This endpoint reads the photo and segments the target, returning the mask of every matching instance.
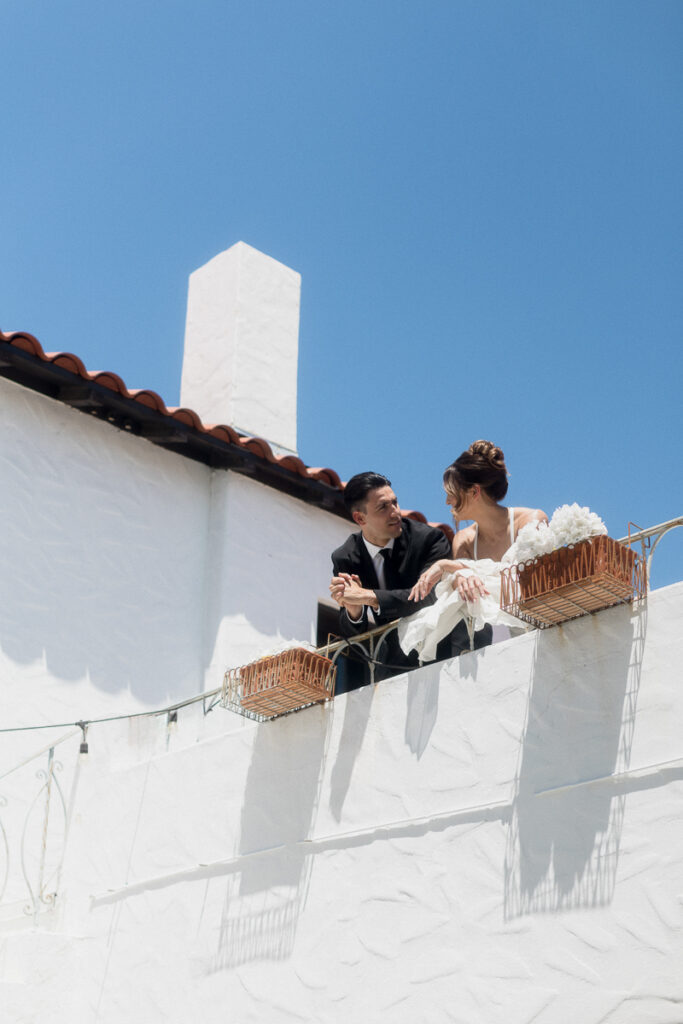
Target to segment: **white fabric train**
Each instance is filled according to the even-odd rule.
[[[468,570],[483,581],[489,593],[470,603],[463,600],[452,586],[455,573],[446,574],[435,587],[436,599],[433,604],[400,621],[398,627],[399,642],[404,654],[416,649],[420,663],[435,660],[437,643],[451,632],[458,623],[470,616],[474,619],[474,630],[479,630],[487,623],[525,629],[524,623],[500,609],[501,569],[510,563],[506,556],[503,562],[495,562],[491,559],[459,560],[464,568],[458,572]]]

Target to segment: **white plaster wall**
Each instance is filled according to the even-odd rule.
[[[332,571],[330,554],[348,536],[351,526],[347,521],[241,476],[222,473],[213,476],[209,547],[211,554],[208,579],[207,622],[205,662],[207,666],[206,689],[219,685],[226,667],[245,664],[292,639],[314,643],[318,600],[329,601],[329,582]]]
[[[217,472],[16,385],[0,379],[0,674],[0,693],[6,726],[69,721],[163,705],[220,686],[225,669],[251,659],[287,639],[312,639],[319,597],[329,598],[330,553],[349,531],[346,522],[233,473]],[[7,737],[4,750],[14,751],[14,739]]]
[[[201,641],[210,477],[208,469],[4,380],[0,382],[0,605],[0,668],[3,706],[20,715],[5,724],[27,724],[38,713],[38,721],[59,721],[105,713],[120,705],[176,699],[201,689],[202,667]]]
[[[333,704],[259,726],[218,708],[205,717],[198,707],[181,712],[177,734],[169,735],[162,720],[93,726],[89,764],[77,766],[75,740],[60,747],[70,824],[65,858],[50,837],[47,860],[61,867],[57,903],[27,931],[8,918],[0,927],[0,990],[11,1022],[238,1022],[456,1021],[462,1024],[679,1024],[683,1017],[683,907],[683,748],[680,740],[683,583],[652,594],[647,610],[613,609],[543,633],[534,633],[337,698]]]

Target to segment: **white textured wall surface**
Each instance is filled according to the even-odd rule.
[[[289,451],[297,451],[297,371],[300,291],[301,279],[298,273],[243,242],[238,242],[190,275],[180,404],[193,408],[207,423],[225,423],[264,438]]]
[[[174,699],[202,689],[201,647],[210,475],[208,469],[11,383],[0,380],[0,607],[0,672],[3,708],[31,714],[41,721],[68,721],[80,707],[84,716],[107,713],[114,706]]]
[[[218,707],[205,717],[198,707],[180,712],[177,734],[156,719],[92,727],[89,764],[77,765],[77,737],[57,746],[68,830],[57,814],[47,829],[44,860],[58,897],[53,908],[23,922],[19,901],[8,905],[0,924],[0,992],[6,1020],[55,1024],[150,1024],[373,1021],[487,1024],[677,1024],[683,1020],[683,825],[682,660],[683,584],[651,594],[647,609],[618,608],[551,630],[531,634],[340,697],[332,704],[258,726]],[[35,762],[12,775],[17,792],[36,790]],[[35,865],[41,844],[35,839],[26,848]],[[10,799],[1,817],[12,824]]]
[[[287,639],[312,639],[319,598],[329,598],[330,553],[348,533],[347,522],[233,473],[217,472],[9,382],[0,380],[0,608],[0,692],[4,725],[63,722],[160,706],[220,686],[224,669],[249,660]],[[4,749],[13,748],[14,738],[6,739]],[[5,759],[0,749],[0,774]]]
[[[253,660],[293,639],[314,643],[318,600],[329,601],[329,583],[332,572],[330,554],[349,535],[351,524],[337,516],[326,513],[279,492],[234,474],[217,473],[213,476],[209,546],[211,554],[207,580],[207,647],[204,660],[207,665],[206,689],[212,689],[228,665],[236,666]]]

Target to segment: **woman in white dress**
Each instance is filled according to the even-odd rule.
[[[404,621],[399,631],[401,643],[417,649],[425,661],[430,658],[437,631],[440,639],[467,617],[474,619],[479,635],[475,632],[475,648],[491,642],[491,623],[515,622],[499,610],[500,566],[510,560],[512,547],[520,529],[530,522],[548,522],[543,510],[522,507],[508,508],[500,504],[508,491],[508,475],[502,450],[490,441],[477,440],[445,470],[443,478],[447,504],[451,507],[456,526],[451,559],[441,559],[424,571],[411,591],[410,599],[420,601],[438,584],[436,603]],[[465,519],[473,524],[457,531],[457,523]]]

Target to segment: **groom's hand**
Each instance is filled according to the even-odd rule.
[[[362,591],[362,585],[360,579],[357,575],[340,572],[338,576],[332,578],[330,585],[330,593],[332,597],[342,608],[346,609],[347,613],[352,620],[357,621],[362,618],[363,608],[363,603],[352,599],[358,597],[358,590]],[[353,588],[353,594],[349,595],[349,588]]]
[[[379,604],[374,591],[363,588],[360,578],[355,574],[351,574],[340,572],[337,576],[332,578],[330,589],[331,596],[341,607],[345,608],[350,618],[357,621],[362,615],[363,607],[367,606],[378,610]]]
[[[346,609],[350,617],[356,619],[362,614],[363,605],[377,610],[380,606],[374,591],[363,588],[360,578],[354,574],[340,574],[344,579],[345,586],[341,602]]]
[[[342,600],[344,595],[345,583],[343,576],[334,576],[331,581],[329,588],[332,599],[342,607]]]

